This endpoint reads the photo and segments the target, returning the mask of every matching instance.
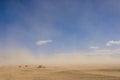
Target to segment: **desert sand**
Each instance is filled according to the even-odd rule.
[[[0,69],[0,80],[120,80],[120,65],[109,65],[107,66],[103,65],[105,66],[97,65],[98,66],[93,65],[75,66],[46,66],[42,67],[38,65],[21,65],[19,66],[1,66]]]

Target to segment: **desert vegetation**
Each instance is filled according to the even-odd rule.
[[[45,66],[41,65],[40,65],[36,68],[45,68]]]

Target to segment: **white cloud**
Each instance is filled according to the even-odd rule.
[[[52,42],[52,40],[39,40],[41,41],[37,41],[36,44],[38,45],[42,45],[47,44]]]
[[[118,41],[108,41],[106,44],[106,46],[118,45],[120,45],[120,40]]]
[[[92,46],[89,48],[94,49],[99,49],[99,47],[97,46]]]

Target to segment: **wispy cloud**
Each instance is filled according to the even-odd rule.
[[[35,43],[38,45],[44,45],[52,42],[52,40],[40,40]]]
[[[106,44],[106,46],[118,45],[120,45],[120,39],[119,41],[115,41],[111,40],[113,41],[108,41]]]
[[[97,46],[90,46],[91,49],[99,49],[99,47]]]

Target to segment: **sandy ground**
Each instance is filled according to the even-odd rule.
[[[120,66],[116,65],[118,66],[60,66],[62,67],[58,66],[55,67],[51,66],[47,66],[44,68],[38,68],[38,66],[36,65],[32,66],[30,65],[26,67],[23,65],[21,66],[1,66],[0,69],[0,80],[120,80]]]

